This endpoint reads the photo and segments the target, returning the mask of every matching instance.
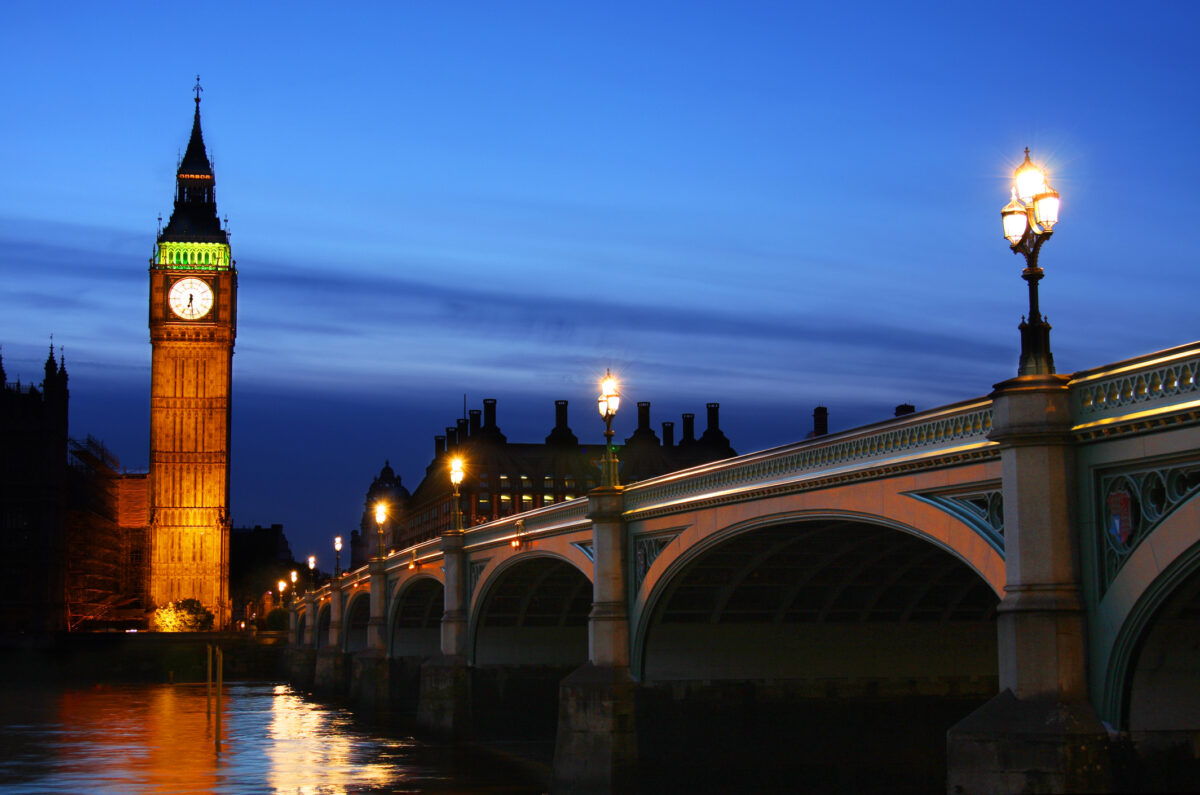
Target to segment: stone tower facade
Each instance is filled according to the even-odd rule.
[[[179,165],[173,212],[166,227],[160,231],[149,271],[149,324],[152,355],[150,462],[151,548],[149,598],[157,606],[183,598],[196,598],[213,611],[219,628],[230,621],[229,580],[229,508],[232,359],[235,338],[237,275],[226,232],[217,215],[214,173],[201,135],[200,88],[197,83],[193,126],[187,149]]]

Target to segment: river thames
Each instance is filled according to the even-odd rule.
[[[207,712],[205,684],[115,685],[0,690],[0,793],[509,793],[519,795],[543,791],[504,766],[457,749],[361,725],[345,710],[310,701],[285,685],[257,682],[225,684],[220,716],[221,737],[218,744],[215,699]]]

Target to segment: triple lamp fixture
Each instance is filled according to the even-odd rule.
[[[1033,163],[1026,147],[1024,162],[1015,170],[1010,202],[1002,210],[1003,230],[1012,251],[1023,255],[1027,265],[1021,275],[1029,285],[1029,315],[1020,325],[1022,348],[1018,375],[1042,375],[1055,373],[1049,341],[1050,326],[1040,314],[1037,285],[1044,273],[1037,263],[1040,247],[1050,238],[1059,219],[1060,195],[1047,183],[1045,171]]]

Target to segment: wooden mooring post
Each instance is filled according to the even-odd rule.
[[[206,717],[211,716],[212,678],[213,650],[212,644],[206,644]]]
[[[219,647],[215,647],[216,669],[216,706],[214,739],[216,752],[220,754],[221,744],[222,699],[223,697],[223,650]]]

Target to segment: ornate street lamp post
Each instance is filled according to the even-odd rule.
[[[315,588],[315,575],[316,559],[315,555],[309,555],[307,561],[310,574],[310,589]]]
[[[336,536],[334,540],[335,558],[335,571],[334,576],[336,580],[340,576],[340,552],[342,549],[343,545],[341,536]]]
[[[282,579],[277,582],[278,589],[277,591],[279,598],[279,606],[283,606],[284,598],[285,591],[287,587],[287,581]]]
[[[606,443],[605,452],[602,462],[602,486],[608,488],[618,487],[617,459],[614,453],[612,441],[613,437],[612,421],[619,408],[620,396],[616,379],[612,376],[610,371],[606,369],[606,375],[601,384],[601,393],[598,398],[598,406],[599,412],[605,423],[605,431]]]
[[[293,600],[295,599],[296,589],[296,585],[298,578],[298,573],[295,569],[290,572],[290,578],[292,589],[292,596]]]
[[[384,524],[387,518],[387,507],[385,503],[379,502],[375,507],[375,519],[377,523],[378,531],[378,538],[377,555],[381,561],[384,557],[384,537],[383,530]]]
[[[460,505],[460,493],[459,489],[464,477],[464,473],[463,462],[461,458],[455,456],[450,463],[450,478],[453,488],[453,530],[457,532],[462,532],[462,513]]]
[[[1022,274],[1029,286],[1029,315],[1020,325],[1022,347],[1018,375],[1055,374],[1049,339],[1050,326],[1040,314],[1038,299],[1038,283],[1044,275],[1038,264],[1038,255],[1041,247],[1052,235],[1054,226],[1058,221],[1060,202],[1059,194],[1047,184],[1044,170],[1032,163],[1026,147],[1024,161],[1015,171],[1011,200],[1002,210],[1003,231],[1013,252],[1023,255],[1027,264]]]

